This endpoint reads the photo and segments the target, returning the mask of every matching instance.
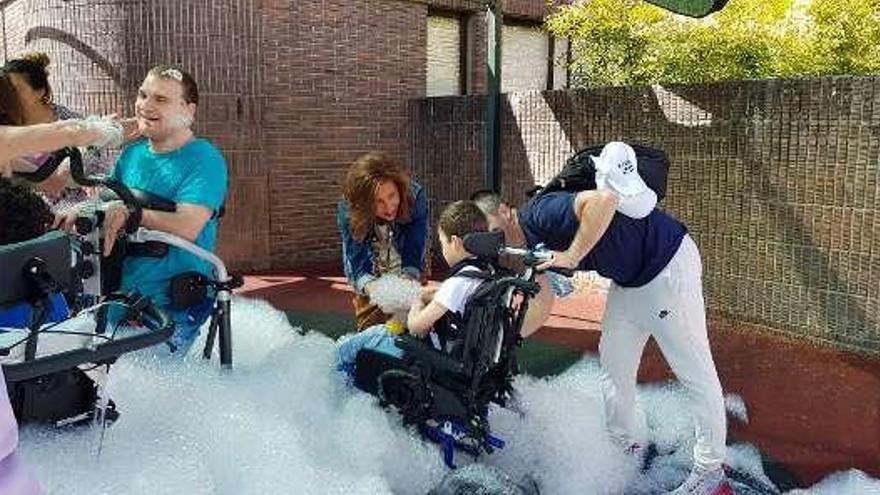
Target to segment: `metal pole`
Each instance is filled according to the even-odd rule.
[[[502,34],[503,18],[501,0],[493,0],[488,2],[487,17],[487,103],[486,110],[484,187],[497,192],[501,191],[501,88],[502,76],[501,72],[502,60]]]

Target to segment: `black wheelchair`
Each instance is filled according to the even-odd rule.
[[[65,160],[69,161],[72,179],[82,186],[99,188],[108,199],[84,209],[76,220],[74,233],[50,232],[35,239],[0,247],[0,264],[4,272],[0,286],[0,312],[25,308],[28,315],[22,332],[1,332],[0,358],[14,410],[20,422],[36,421],[63,424],[90,418],[114,419],[115,406],[100,394],[109,367],[123,354],[166,342],[174,332],[174,322],[148,298],[135,293],[120,293],[122,261],[126,256],[162,256],[173,246],[192,254],[213,266],[213,278],[196,272],[182,274],[172,280],[169,289],[173,307],[182,309],[213,296],[211,319],[203,356],[210,360],[216,340],[222,367],[232,368],[232,352],[230,307],[233,290],[242,285],[241,277],[230,274],[221,258],[189,241],[165,232],[153,231],[139,226],[143,209],[175,210],[175,204],[144,192],[133,190],[108,177],[85,177],[80,150],[68,148],[56,153],[34,172],[15,174],[18,178],[33,182],[45,181]],[[130,212],[125,234],[109,257],[102,257],[105,213],[109,206],[122,203]],[[42,352],[41,340],[51,340],[59,335],[78,336],[79,344],[51,352]],[[135,331],[118,332],[108,316],[114,306],[123,313],[125,322],[137,324]],[[90,331],[68,330],[63,324],[75,319],[87,321]],[[66,317],[50,323],[48,318],[59,305],[65,306]],[[222,209],[214,214],[222,216]]]
[[[478,258],[451,268],[450,274],[480,279],[480,284],[467,302],[461,318],[448,314],[433,327],[434,339],[423,339],[405,335],[397,339],[396,345],[403,350],[403,359],[370,349],[359,350],[353,367],[347,369],[357,387],[377,396],[383,405],[393,406],[401,415],[404,423],[415,426],[424,437],[441,445],[445,463],[452,469],[457,449],[475,457],[504,447],[505,442],[491,432],[488,416],[491,403],[506,408],[514,394],[513,379],[519,371],[516,353],[523,340],[521,332],[530,301],[542,290],[535,280],[538,272],[535,267],[548,259],[546,251],[505,247],[504,232],[468,234],[464,240],[466,249]],[[501,255],[519,259],[520,269],[506,269],[498,260]],[[477,270],[464,270],[469,265]]]

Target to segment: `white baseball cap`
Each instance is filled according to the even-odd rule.
[[[631,218],[642,218],[650,214],[657,204],[657,194],[651,190],[639,174],[636,153],[630,145],[617,141],[612,141],[604,146],[599,156],[591,156],[596,167],[596,186],[600,189],[611,188],[618,194],[620,200],[617,206],[617,211]]]
[[[646,191],[648,187],[638,173],[636,154],[632,147],[622,142],[609,142],[603,148],[599,156],[591,156],[597,172],[597,185],[601,187],[603,181],[623,197],[636,196]]]

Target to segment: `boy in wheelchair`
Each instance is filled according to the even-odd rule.
[[[406,325],[410,335],[395,336],[382,324],[342,339],[337,347],[342,368],[352,376],[357,387],[378,396],[383,403],[395,406],[406,423],[417,426],[425,436],[443,445],[446,463],[452,468],[455,447],[476,455],[503,447],[503,442],[491,435],[487,418],[489,402],[504,406],[512,391],[512,380],[517,371],[515,349],[522,339],[537,330],[551,306],[553,299],[544,275],[536,273],[532,264],[517,272],[501,267],[497,260],[504,243],[502,232],[488,232],[486,217],[472,201],[458,201],[448,206],[440,215],[438,232],[444,258],[451,268],[449,276],[436,291],[427,288],[409,310]]]

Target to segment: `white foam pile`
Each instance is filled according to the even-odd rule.
[[[336,369],[334,343],[320,333],[299,334],[288,323],[284,315],[262,302],[236,298],[233,311],[235,369],[223,373],[215,360],[209,363],[200,360],[198,344],[191,359],[175,365],[139,355],[125,357],[113,368],[110,393],[123,415],[107,431],[100,457],[96,457],[97,431],[86,428],[60,431],[44,427],[25,427],[22,432],[22,453],[48,494],[236,494],[404,494],[449,493],[441,482],[448,473],[437,447],[401,426],[398,417],[379,408],[375,399],[350,387]],[[507,447],[483,459],[495,468],[471,467],[472,478],[502,485],[497,469],[508,475],[510,480],[530,480],[545,494],[581,494],[652,493],[675,486],[687,473],[691,426],[680,389],[671,386],[642,388],[639,396],[641,418],[660,454],[647,474],[640,474],[635,462],[610,443],[605,434],[596,359],[587,358],[560,376],[546,381],[523,376],[517,380],[521,414],[507,410],[494,411],[490,417],[495,432],[507,441]],[[836,474],[803,494],[880,493],[880,482],[857,472]],[[734,446],[728,460],[733,467],[771,485],[762,471],[758,452],[749,446]],[[477,493],[529,493],[525,490],[487,491]]]
[[[422,288],[419,282],[410,278],[389,274],[380,277],[370,284],[370,300],[377,305],[386,313],[391,314],[408,311],[413,304],[420,296]]]

